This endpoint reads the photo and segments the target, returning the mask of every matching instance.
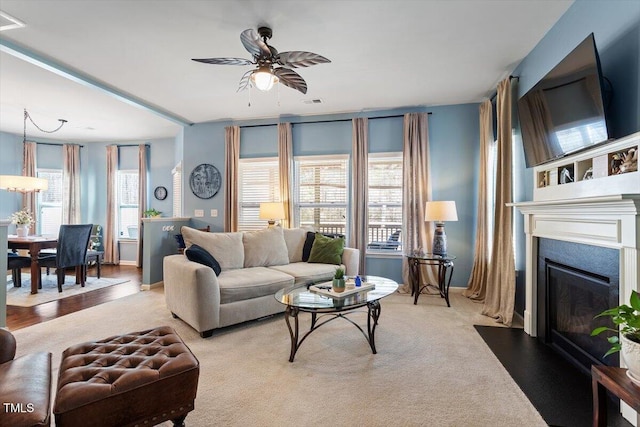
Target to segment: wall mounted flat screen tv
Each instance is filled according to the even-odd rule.
[[[518,111],[527,167],[536,166],[607,141],[609,137],[605,116],[601,68],[593,34],[593,32],[525,94],[518,101]]]

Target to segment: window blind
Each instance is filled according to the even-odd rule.
[[[261,202],[275,202],[280,201],[279,179],[278,162],[277,158],[263,158],[261,159],[240,159],[239,164],[239,189],[238,230],[243,231],[264,229],[268,223],[264,220],[259,219],[259,207]]]
[[[394,240],[401,241],[399,234],[402,226],[403,170],[403,164],[402,153],[381,153],[369,155],[368,166],[368,237],[369,249],[392,251],[401,251],[401,243],[389,242]]]
[[[38,169],[37,174],[39,178],[47,179],[49,185],[48,190],[38,193],[37,203],[39,228],[38,233],[46,235],[58,235],[60,226],[62,222],[63,179],[63,171],[60,169]]]

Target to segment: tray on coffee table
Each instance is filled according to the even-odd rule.
[[[310,291],[323,295],[328,296],[335,298],[340,298],[360,292],[370,290],[375,288],[375,284],[370,282],[362,282],[361,286],[357,287],[353,284],[353,280],[351,278],[350,281],[347,281],[347,288],[342,292],[337,292],[333,291],[331,281],[320,283],[315,285],[311,285],[309,288]]]

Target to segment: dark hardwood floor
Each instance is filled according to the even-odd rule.
[[[139,292],[142,278],[142,269],[134,266],[112,265],[102,265],[101,276],[107,278],[118,278],[127,279],[128,282],[93,291],[30,307],[7,306],[7,328],[12,331],[43,322],[110,301]],[[96,273],[90,270],[88,274],[92,275]]]

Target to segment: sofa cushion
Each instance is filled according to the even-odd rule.
[[[299,262],[297,263],[291,263],[286,265],[269,267],[271,269],[279,271],[290,275],[294,277],[294,282],[297,286],[299,284],[316,283],[331,280],[333,277],[336,269],[341,266],[338,265],[314,263]]]
[[[183,226],[181,230],[187,248],[194,244],[196,244],[204,249],[212,255],[218,262],[222,270],[241,268],[244,266],[244,247],[242,243],[242,232],[220,233],[214,233],[197,230],[189,227]]]
[[[303,246],[302,258],[301,261],[308,262],[311,251],[315,239],[316,231],[307,231],[306,236]],[[344,235],[340,234],[330,233],[320,233],[324,236],[334,238],[344,238]]]
[[[242,237],[244,248],[244,267],[262,267],[287,264],[289,260],[287,248],[284,237],[282,227],[276,226],[261,230],[248,232],[244,232]]]
[[[306,237],[308,230],[303,228],[296,228],[294,229],[283,229],[283,233],[285,241],[287,248],[289,260],[290,263],[302,261],[303,251],[304,246]]]
[[[271,268],[261,267],[253,267],[240,269],[223,271],[218,278],[220,289],[220,303],[223,304],[255,298],[274,294],[279,290],[285,287],[293,285],[294,281],[293,277],[289,275]]]
[[[185,254],[189,260],[205,265],[213,269],[213,270],[218,277],[221,272],[221,268],[218,262],[211,254],[201,247],[193,243],[185,252]]]
[[[316,233],[309,258],[308,263],[315,263],[334,264],[339,265],[341,262],[342,254],[344,250],[345,240],[341,237],[335,238],[327,237],[319,233]]]

